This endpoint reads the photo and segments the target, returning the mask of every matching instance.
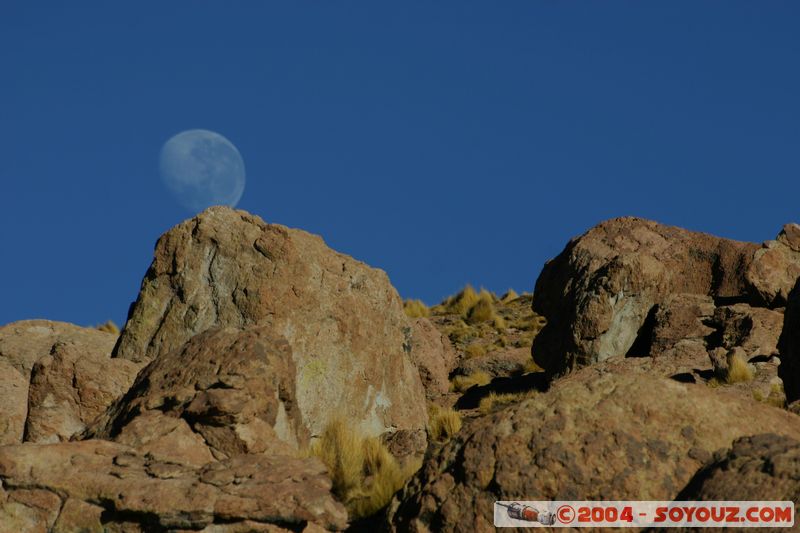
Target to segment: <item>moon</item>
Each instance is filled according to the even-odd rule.
[[[244,162],[237,148],[227,139],[216,132],[200,129],[192,129],[177,134],[166,141],[161,150],[159,163],[161,176],[167,188],[180,204],[191,211],[198,212],[212,205],[224,205],[235,207],[242,195],[245,187],[245,169]]]

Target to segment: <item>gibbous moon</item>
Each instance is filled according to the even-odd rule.
[[[163,145],[160,155],[160,172],[165,185],[180,204],[191,211],[198,212],[212,205],[224,205],[235,207],[243,193],[245,185],[245,169],[243,160],[239,152],[231,142],[220,134],[208,130],[195,129],[182,132],[172,137]]]

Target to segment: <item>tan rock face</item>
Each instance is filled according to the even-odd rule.
[[[755,252],[753,259],[746,273],[746,279],[753,288],[753,292],[759,296],[763,304],[772,307],[786,306],[788,296],[800,274],[800,250],[798,244],[800,240],[800,227],[796,224],[786,224],[776,240],[765,242],[761,248]]]
[[[556,382],[548,392],[467,423],[457,437],[432,457],[393,503],[388,521],[394,531],[492,531],[492,503],[498,499],[525,499],[533,496],[545,500],[673,499],[717,449],[730,446],[735,438],[768,430],[798,439],[800,423],[796,415],[700,385],[688,385],[644,374],[617,374],[590,367]]]
[[[215,457],[225,458],[244,453],[260,453],[275,445],[273,441],[280,440],[284,442],[283,453],[307,446],[309,432],[297,405],[295,385],[296,372],[290,348],[285,339],[275,336],[270,326],[250,326],[244,330],[233,328],[214,328],[194,337],[180,349],[157,358],[142,371],[128,393],[111,408],[85,436],[116,439],[179,462],[185,462],[181,457],[170,457],[170,453],[183,449],[182,455],[191,459],[190,464],[203,464],[204,459],[212,460],[197,445],[206,444]]]
[[[0,474],[5,500],[0,507],[0,518],[11,517],[21,524],[33,524],[45,531],[55,523],[61,531],[98,530],[98,521],[106,530],[147,531],[166,529],[201,529],[221,522],[232,527],[250,522],[275,525],[313,523],[335,530],[343,529],[347,519],[346,511],[330,494],[331,483],[322,464],[312,458],[257,454],[243,455],[221,462],[213,462],[201,468],[160,461],[120,444],[96,440],[33,446],[25,444],[0,448]]]
[[[391,286],[385,273],[329,249],[319,237],[278,225],[266,224],[259,217],[217,206],[171,229],[159,241],[151,264],[114,356],[135,361],[150,361],[181,347],[188,339],[215,326],[240,328],[262,322],[271,324],[274,332],[288,339],[296,369],[296,403],[312,433],[318,435],[336,413],[350,419],[366,434],[377,435],[391,429],[418,429],[424,427],[427,417],[420,377],[406,352],[411,344],[411,326],[403,312],[399,296]]]
[[[126,392],[132,383],[141,365],[127,360],[115,360],[110,358],[110,353],[100,354],[72,341],[58,341],[53,346],[50,354],[39,359],[33,366],[28,400],[30,405],[26,427],[26,442],[42,443],[63,441],[84,430],[86,426],[105,411],[111,403]]]
[[[695,476],[680,496],[680,500],[751,500],[755,497],[765,501],[800,501],[800,443],[797,439],[772,433],[765,433],[741,438],[735,441],[730,449],[716,456],[713,462]]]
[[[457,355],[449,339],[435,328],[430,320],[423,318],[419,318],[412,321],[413,328],[410,354],[415,365],[419,371],[428,400],[435,400],[448,393],[450,385],[449,374],[453,369],[456,363]]]
[[[0,327],[0,358],[18,370],[27,380],[35,363],[42,357],[49,355],[54,344],[60,342],[80,346],[83,351],[94,355],[109,357],[117,339],[115,335],[92,328],[86,328],[67,323],[43,320],[23,320]]]
[[[741,321],[737,327],[753,330],[737,346],[749,343],[745,350],[774,356],[774,328],[779,327],[780,315],[773,310],[786,304],[789,292],[800,275],[800,252],[796,251],[798,230],[796,225],[785,226],[778,239],[759,245],[728,240],[635,218],[621,218],[604,222],[569,243],[560,255],[546,264],[537,282],[532,308],[550,320],[534,341],[533,354],[536,362],[554,376],[618,355],[641,356],[643,337],[650,336],[652,355],[668,352],[667,344],[676,349],[698,351],[706,340],[702,335],[709,321],[732,323],[738,314]],[[728,311],[714,310],[715,303]],[[653,323],[658,323],[660,330],[653,330]]]
[[[485,355],[467,358],[462,359],[457,367],[454,371],[454,375],[459,375],[468,376],[477,372],[485,372],[492,377],[507,376],[515,375],[523,372],[525,365],[530,362],[530,348],[519,348],[507,347],[498,349]]]
[[[0,406],[0,446],[22,443],[28,409],[28,381],[13,366],[0,359]]]
[[[117,398],[127,390],[141,365],[123,360],[112,360],[110,356],[117,337],[113,334],[60,322],[41,320],[30,320],[12,323],[0,328],[0,393],[8,414],[0,423],[0,441],[8,444],[21,442],[23,437],[30,442],[55,442],[69,439],[73,434],[82,430]]]
[[[758,245],[736,242],[636,218],[621,218],[604,222],[569,243],[560,255],[547,263],[537,281],[532,309],[548,318],[548,323],[535,339],[533,349],[534,360],[551,374],[559,374],[617,355],[625,355],[633,345],[651,309],[671,294],[681,293],[718,297],[735,297],[746,293],[747,289],[744,274]]]

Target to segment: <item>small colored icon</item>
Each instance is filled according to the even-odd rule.
[[[508,504],[496,502],[500,507],[505,507],[510,518],[530,522],[537,522],[543,525],[553,525],[555,521],[555,514],[544,511],[540,511],[532,507],[515,502]]]

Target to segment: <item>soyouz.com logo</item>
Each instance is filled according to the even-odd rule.
[[[494,526],[499,527],[615,527],[619,528],[666,527],[739,527],[743,528],[766,527],[793,527],[795,520],[795,507],[793,502],[787,501],[568,501],[497,501],[494,505]]]

